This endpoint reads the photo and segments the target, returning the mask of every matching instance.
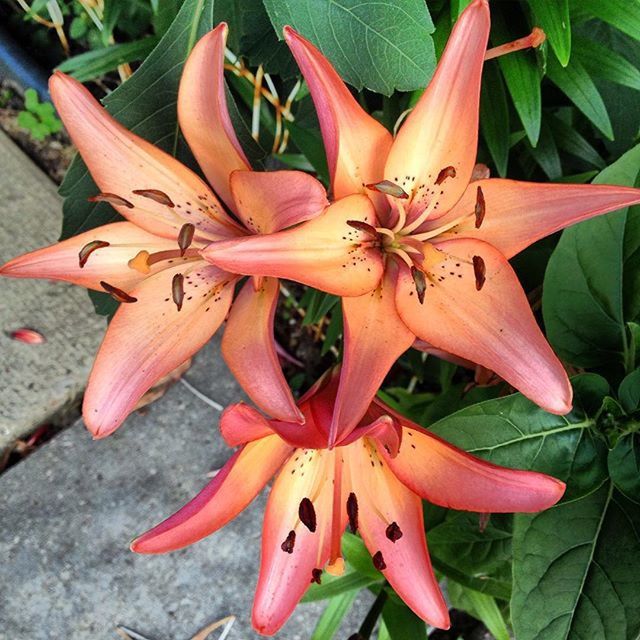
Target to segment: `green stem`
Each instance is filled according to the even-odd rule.
[[[388,598],[388,594],[385,588],[382,588],[372,605],[361,625],[357,636],[363,640],[369,640],[384,606]]]

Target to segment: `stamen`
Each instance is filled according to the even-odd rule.
[[[174,275],[172,282],[172,296],[173,300],[177,307],[177,310],[180,312],[182,307],[184,298],[184,274],[178,273]]]
[[[355,534],[358,529],[358,504],[356,495],[352,491],[348,497],[346,505],[350,528],[352,533]]]
[[[387,567],[385,562],[381,551],[377,551],[374,555],[372,559],[374,567],[379,571],[384,571]]]
[[[158,203],[172,208],[176,206],[174,204],[169,196],[165,193],[159,190],[153,189],[142,189],[140,190],[133,190],[132,192],[137,195],[150,199]]]
[[[322,569],[314,568],[312,571],[311,583],[315,583],[319,585],[321,584]]]
[[[344,574],[345,567],[345,563],[343,558],[340,556],[335,559],[335,560],[330,562],[326,565],[325,570],[331,575],[336,576],[340,576]]]
[[[307,528],[312,533],[316,531],[317,523],[315,510],[313,504],[309,498],[306,497],[302,499],[299,505],[299,509],[298,513],[301,521]]]
[[[291,530],[285,540],[281,545],[281,549],[285,552],[291,554],[293,553],[295,543],[296,535],[295,531]]]
[[[100,281],[100,284],[106,292],[110,294],[113,298],[119,302],[124,303],[132,303],[137,302],[137,298],[131,296],[122,290],[104,281]]]
[[[117,206],[124,206],[128,208],[134,208],[133,204],[127,200],[115,194],[111,193],[100,193],[87,199],[90,202],[107,202],[110,204]]]
[[[427,285],[425,273],[421,270],[412,265],[411,274],[414,281],[419,302],[423,304],[424,302]]]
[[[150,255],[148,251],[144,250],[140,250],[132,259],[128,261],[128,266],[133,269],[145,275],[150,273],[149,259]]]
[[[81,249],[79,253],[79,267],[82,268],[84,267],[90,255],[96,250],[100,248],[104,248],[110,246],[110,243],[105,241],[95,240],[84,245]]]
[[[372,226],[364,222],[356,220],[348,220],[347,223],[349,226],[365,233],[375,238],[379,237],[376,229]]]
[[[485,61],[507,54],[529,48],[535,48],[541,45],[546,39],[546,35],[544,31],[538,27],[534,27],[532,31],[529,35],[511,42],[492,48],[486,51],[484,59]]]
[[[393,247],[387,247],[386,249],[387,253],[390,253],[399,256],[403,261],[410,269],[414,267],[413,262],[406,252],[402,249],[397,248]]]
[[[403,537],[403,533],[400,528],[398,524],[394,521],[386,528],[385,535],[390,541],[394,543]]]
[[[366,184],[366,188],[380,192],[387,195],[401,199],[409,199],[409,194],[404,191],[404,189],[395,183],[388,180],[384,180],[377,183]]]
[[[178,237],[178,244],[180,248],[180,254],[182,258],[188,248],[191,244],[193,239],[195,230],[195,226],[190,223],[185,223],[181,228]]]
[[[477,195],[474,213],[475,213],[475,228],[479,229],[484,219],[486,210],[485,204],[485,200],[483,192],[479,185],[477,188]]]
[[[451,178],[455,178],[457,173],[455,167],[451,166],[447,166],[440,171],[436,179],[435,184],[438,185],[442,184],[446,179]]]
[[[486,280],[486,266],[484,261],[482,257],[475,255],[477,256],[473,256],[473,266],[476,284],[476,290],[479,291],[481,290]]]

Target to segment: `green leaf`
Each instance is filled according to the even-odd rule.
[[[377,581],[382,580],[383,576],[374,566],[372,560],[371,555],[360,537],[349,532],[345,532],[342,537],[341,544],[342,551],[346,560],[356,571]]]
[[[147,57],[154,47],[159,43],[155,37],[147,37],[140,40],[126,43],[112,45],[77,55],[64,61],[57,69],[71,75],[81,82],[94,79],[116,68],[121,64],[141,60]]]
[[[636,207],[628,211],[622,210],[586,221],[565,230],[549,262],[544,281],[542,307],[547,335],[554,348],[564,360],[580,367],[610,366],[626,362],[628,348],[625,323],[635,320],[640,310],[640,292],[636,287],[640,273],[638,262],[640,258],[640,211]],[[635,183],[640,165],[640,144],[598,175],[593,182],[603,184],[617,184],[631,186]]]
[[[34,112],[39,104],[38,96],[36,90],[32,88],[27,88],[24,93],[24,105],[26,110],[29,111]]]
[[[481,130],[492,158],[495,162],[498,173],[501,177],[506,177],[509,153],[509,133],[510,129],[508,104],[503,80],[496,64],[487,64],[483,75],[480,108],[480,120]]]
[[[640,506],[630,501],[613,489],[613,485],[607,480],[591,492],[577,499],[561,503],[539,514],[520,514],[516,516],[514,534],[513,594],[511,608],[515,636],[520,640],[579,640],[586,639],[635,640],[640,632],[640,601],[637,596],[640,589]]]
[[[574,59],[566,68],[562,67],[557,60],[550,58],[547,65],[547,76],[603,134],[607,138],[612,140],[614,136],[611,122],[606,107],[598,90],[593,81],[581,63]]]
[[[640,434],[637,431],[627,434],[619,439],[613,449],[609,452],[608,461],[610,475],[612,480],[616,487],[627,497],[635,502],[640,504]]]
[[[634,0],[572,0],[572,6],[578,6],[581,11],[588,12],[592,15],[608,23],[637,40],[640,40],[640,4]]]
[[[307,591],[301,601],[304,602],[312,602],[327,599],[351,591],[366,588],[379,581],[369,576],[355,572],[351,572],[339,577],[334,577],[324,573],[322,576],[322,584],[312,584]]]
[[[549,117],[545,121],[551,129],[556,143],[559,148],[591,164],[599,169],[605,168],[605,162],[595,148],[572,126],[566,123],[561,119],[557,117]],[[567,181],[563,178],[563,182]]]
[[[560,63],[563,67],[567,66],[571,53],[571,30],[568,0],[529,0],[529,3],[535,15],[536,22],[544,31]]]
[[[568,483],[567,495],[584,493],[600,482],[606,474],[606,446],[591,430],[595,423],[595,415],[608,391],[609,384],[601,377],[590,374],[572,378],[575,396],[573,412],[563,417],[547,413],[520,394],[486,401],[463,409],[439,421],[430,428],[432,432],[465,451],[499,465],[545,472]]]
[[[454,608],[466,611],[476,618],[481,620],[496,640],[511,640],[505,620],[494,598],[467,588],[453,581],[447,581],[447,592]]]
[[[385,604],[382,613],[382,617],[388,633],[391,640],[427,640],[427,632],[425,623],[406,606],[389,599]]]
[[[528,150],[550,180],[556,180],[562,176],[562,167],[558,151],[551,129],[545,122],[541,129],[538,144],[534,147],[530,145]]]
[[[626,412],[630,413],[640,408],[640,367],[625,377],[621,383],[618,390],[618,397],[622,405]]]
[[[394,90],[410,91],[426,85],[435,67],[435,56],[433,42],[430,36],[434,29],[424,0],[405,0],[401,3],[391,0],[263,0],[276,33],[281,34],[284,25],[291,25],[308,38],[326,55],[346,81],[358,89],[366,88],[390,96]]]
[[[343,619],[350,609],[359,591],[353,590],[341,594],[331,599],[319,619],[310,640],[331,640],[338,630]]]
[[[588,73],[592,76],[608,80],[615,83],[635,89],[640,91],[640,70],[623,56],[607,47],[591,39],[576,37],[574,45],[574,55],[580,62]]]
[[[160,42],[130,79],[115,90],[105,98],[104,104],[108,111],[126,127],[142,137],[184,160],[190,158],[179,134],[176,107],[178,85],[185,60],[199,38],[214,27],[216,18],[214,14],[214,0],[185,0],[178,15]],[[62,238],[66,238],[100,225],[115,221],[120,216],[106,203],[88,203],[87,198],[98,191],[81,158],[76,157],[70,168],[60,189],[60,193],[65,197]]]

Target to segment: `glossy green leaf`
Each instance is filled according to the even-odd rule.
[[[360,537],[349,532],[345,532],[342,537],[341,544],[341,548],[347,563],[358,572],[375,580],[382,580],[383,576],[374,566],[372,560],[371,555]]]
[[[520,514],[516,516],[513,542],[514,556],[513,572],[514,586],[511,608],[515,636],[520,640],[582,640],[586,639],[621,640],[635,640],[640,632],[640,571],[640,505],[633,503],[615,490],[608,479],[591,492],[577,499],[566,501],[538,514]]]
[[[343,619],[350,609],[358,593],[358,590],[351,590],[331,598],[324,611],[320,617],[312,634],[310,640],[331,640],[338,630]]]
[[[554,137],[551,128],[544,122],[541,128],[538,144],[534,147],[529,144],[529,152],[550,180],[556,180],[562,176],[562,167],[560,158]]]
[[[504,83],[499,72],[499,67],[495,64],[490,63],[485,66],[483,75],[480,108],[480,124],[482,133],[492,158],[495,163],[498,173],[502,177],[506,177],[509,155],[509,133],[510,129],[509,116],[509,111]]]
[[[625,435],[619,439],[613,449],[609,452],[608,461],[611,478],[616,487],[630,499],[639,504],[640,504],[640,433],[635,431]]]
[[[640,39],[640,4],[635,0],[572,0],[572,6],[578,6],[582,12],[588,13],[608,23],[639,41]]]
[[[640,292],[637,288],[640,276],[640,212],[636,206],[628,211],[624,210],[597,217],[565,230],[549,262],[544,282],[542,308],[548,338],[561,357],[576,366],[587,367],[608,366],[625,363],[628,356],[628,339],[626,333],[626,322],[635,320],[640,310]],[[640,144],[594,178],[594,183],[634,186],[640,167]]]
[[[328,599],[354,590],[358,591],[369,586],[380,580],[357,572],[351,572],[339,577],[334,577],[325,573],[322,576],[322,583],[319,585],[314,583],[309,588],[302,599],[302,602],[311,602]]]
[[[640,91],[640,70],[627,59],[615,51],[591,39],[577,37],[574,44],[574,56],[591,76],[608,80],[615,83],[635,89]]]
[[[483,622],[495,640],[510,640],[510,637],[506,622],[494,598],[467,588],[453,581],[447,581],[447,592],[454,608],[466,611],[471,615]]]
[[[404,604],[400,604],[390,599],[385,603],[382,613],[382,617],[388,633],[391,640],[427,640],[427,631],[425,623],[408,608]]]
[[[571,64],[563,68],[556,59],[550,58],[547,65],[547,76],[605,136],[609,139],[613,139],[613,131],[610,119],[605,105],[595,84],[581,63],[576,60],[572,60]]]
[[[567,66],[571,53],[571,28],[569,10],[569,0],[528,0],[534,14],[536,25],[543,29],[560,63],[563,67]]]
[[[391,0],[263,0],[275,30],[280,35],[285,25],[291,25],[308,38],[329,58],[345,81],[360,90],[364,87],[389,96],[395,90],[410,91],[426,85],[435,67],[435,54],[431,34],[434,28],[424,0],[405,0],[401,3]]]
[[[555,117],[549,117],[545,121],[549,126],[553,134],[557,147],[591,164],[600,169],[605,168],[605,162],[597,151],[576,129],[559,118]],[[562,182],[567,181],[563,176]]]
[[[620,384],[618,391],[618,398],[625,411],[630,413],[640,408],[640,368],[632,372],[624,378]]]

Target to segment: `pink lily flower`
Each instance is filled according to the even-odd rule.
[[[330,440],[336,442],[357,425],[393,362],[418,339],[429,346],[488,368],[542,407],[555,414],[566,414],[572,406],[572,392],[566,373],[538,327],[521,286],[508,260],[532,243],[573,223],[640,202],[640,190],[615,186],[529,183],[502,179],[475,179],[481,75],[490,27],[488,0],[473,0],[457,22],[431,82],[394,137],[362,109],[325,57],[310,43],[288,26],[284,34],[307,82],[318,113],[336,202],[321,216],[294,229],[258,238],[228,240],[211,246],[202,253],[213,265],[243,273],[292,279],[344,297],[345,346],[341,380]],[[353,293],[361,284],[362,296]],[[342,286],[346,275],[350,286]]]
[[[215,267],[203,260],[199,252],[213,241],[276,231],[315,217],[328,204],[323,186],[310,175],[295,171],[253,172],[235,135],[226,105],[223,69],[227,27],[223,23],[199,41],[187,61],[179,89],[178,112],[181,129],[211,186],[238,219],[230,218],[210,187],[186,166],[123,127],[105,111],[81,84],[59,72],[50,79],[51,94],[59,114],[101,191],[93,200],[109,202],[127,221],[105,225],[43,249],[15,258],[0,268],[0,274],[13,277],[58,279],[112,294],[121,304],[107,331],[90,376],[83,407],[85,423],[96,438],[111,434],[134,408],[141,396],[157,381],[189,358],[209,340],[229,314],[221,349],[230,368],[257,406],[282,420],[302,420],[279,365],[273,334],[273,321],[280,285],[275,278],[259,278],[248,281],[231,304],[239,274]]]
[[[208,536],[233,519],[253,500],[273,475],[277,475],[268,499],[263,527],[261,564],[253,610],[253,625],[261,634],[272,635],[284,624],[311,582],[320,582],[323,568],[335,575],[345,570],[339,541],[347,525],[359,532],[372,556],[372,562],[402,599],[418,616],[436,627],[449,627],[448,611],[430,563],[424,531],[422,499],[444,507],[485,513],[544,510],[557,502],[564,494],[565,484],[541,473],[503,468],[470,456],[401,416],[377,399],[369,406],[361,424],[334,448],[327,448],[333,406],[338,386],[338,370],[326,373],[298,403],[306,419],[303,425],[268,419],[241,402],[226,409],[221,418],[221,433],[230,446],[240,447],[206,487],[178,512],[134,541],[130,547],[137,553],[161,553],[182,548]]]

